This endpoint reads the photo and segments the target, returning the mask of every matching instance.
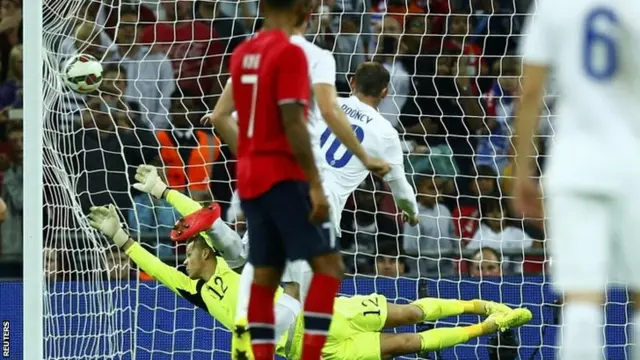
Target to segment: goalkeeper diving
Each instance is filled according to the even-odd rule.
[[[334,307],[334,318],[331,324],[328,338],[322,353],[323,359],[386,359],[398,356],[444,349],[463,343],[477,337],[523,325],[531,320],[532,314],[528,309],[512,309],[505,305],[483,300],[462,300],[427,298],[419,299],[410,304],[392,304],[381,294],[372,294],[364,296],[337,297]],[[220,211],[216,203],[209,206],[210,219],[205,220],[217,224],[205,232],[197,233],[188,239],[185,264],[187,274],[165,264],[133,240],[121,225],[115,206],[92,207],[89,216],[90,225],[104,234],[125,252],[141,269],[180,296],[206,311],[228,329],[233,329],[236,314],[240,276],[231,266],[241,266],[246,258],[246,243],[219,218]],[[181,219],[172,233],[181,235],[193,228],[203,226],[189,221],[201,221],[202,216],[188,218],[188,215],[202,209],[201,205],[178,191],[168,189],[159,177],[154,167],[145,165],[139,168],[135,178],[139,181],[134,187],[155,197],[165,199],[188,219]],[[302,345],[303,329],[300,302],[280,287],[274,296],[276,318],[291,318],[288,328],[276,328],[277,354],[288,359],[299,359]],[[481,322],[470,326],[441,328],[415,333],[382,333],[384,329],[416,324],[462,314],[475,314],[487,317]]]

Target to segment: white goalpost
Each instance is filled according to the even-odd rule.
[[[177,217],[168,204],[132,192],[132,172],[139,164],[155,164],[167,173],[167,180],[183,184],[201,202],[214,198],[222,204],[224,219],[241,230],[240,211],[233,198],[235,160],[209,129],[187,131],[186,124],[210,110],[229,72],[224,66],[234,46],[251,33],[257,16],[257,0],[188,1],[148,0],[24,0],[24,165],[24,310],[23,353],[25,359],[230,359],[230,333],[205,313],[138,271],[124,256],[90,228],[85,217],[88,206],[115,203],[133,237],[171,266],[180,266],[185,252],[166,238]],[[423,196],[420,230],[405,229],[387,189],[366,184],[348,204],[343,223],[343,254],[349,271],[340,292],[345,295],[380,292],[392,301],[406,303],[419,297],[480,298],[530,308],[535,316],[532,322],[513,333],[521,359],[553,358],[557,327],[556,295],[551,291],[544,243],[517,218],[492,229],[492,216],[510,217],[504,205],[509,196],[510,162],[509,146],[513,99],[504,89],[509,79],[518,82],[520,61],[511,43],[520,36],[517,27],[528,13],[520,1],[433,0],[429,14],[415,15],[400,5],[419,1],[325,0],[309,37],[334,53],[337,63],[339,92],[349,91],[347,79],[361,61],[382,61],[391,74],[390,95],[379,109],[397,128],[407,152],[406,172]],[[93,53],[104,65],[104,79],[99,93],[82,96],[69,91],[60,78],[61,64],[71,55],[83,52]],[[609,296],[608,351],[615,359],[628,344],[620,311],[629,303],[625,295],[617,291]],[[489,358],[496,348],[493,340],[484,338],[437,353],[406,358],[456,359]],[[474,236],[486,226],[495,234],[508,233],[516,245],[494,244],[492,254],[477,251]],[[454,326],[478,322],[475,316],[463,316],[398,331],[422,331],[433,326]],[[443,2],[466,9],[472,4],[491,2],[495,8],[456,13],[436,6]],[[553,136],[549,113],[541,122],[541,144]],[[476,192],[496,186],[486,202],[479,203]],[[460,47],[450,32],[466,28]],[[462,51],[468,59],[465,67],[454,66]],[[203,181],[191,168],[203,168],[208,178]],[[155,21],[165,22],[168,27],[150,31]],[[204,163],[191,156],[202,148]],[[471,78],[467,84],[458,81],[459,76]],[[453,86],[464,87],[469,93],[458,92]],[[459,122],[457,129],[448,128],[454,120]],[[546,105],[553,105],[552,91]]]
[[[24,123],[24,133],[29,134],[24,137],[24,164],[32,164],[24,167],[24,209],[30,209],[24,218],[23,287],[23,359],[45,359],[45,353],[43,345],[45,333],[44,328],[43,306],[45,301],[43,294],[43,259],[41,255],[43,244],[43,238],[42,234],[43,222],[41,209],[43,205],[42,187],[43,141],[44,119],[42,71],[43,67],[42,6],[42,0],[36,0],[29,3],[25,2],[23,11],[24,17],[23,27],[24,37],[24,102],[29,105],[24,109],[24,118],[29,120]],[[34,339],[26,342],[25,339]]]

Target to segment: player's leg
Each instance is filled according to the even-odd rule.
[[[560,359],[580,359],[589,360],[602,358],[602,345],[604,340],[602,332],[603,320],[602,306],[609,267],[608,263],[613,225],[611,203],[606,197],[564,192],[548,195],[546,209],[549,216],[549,225],[550,243],[553,259],[552,271],[555,284],[564,296],[565,302],[562,323]]]
[[[324,345],[326,341],[331,324],[335,297],[338,292],[344,272],[344,266],[341,254],[334,250],[329,253],[316,256],[310,259],[310,264],[313,270],[313,276],[309,285],[307,296],[304,305],[304,311],[305,331],[303,341],[303,360],[312,360],[319,359]],[[330,237],[334,236],[332,223],[325,223],[329,225],[324,231],[332,233],[325,236]]]
[[[377,359],[380,355],[380,334],[387,318],[387,300],[383,295],[375,294],[368,295],[358,295],[350,297],[338,297],[335,301],[333,318],[328,338],[323,349],[322,355],[324,360],[359,359]]]
[[[441,299],[435,298],[423,298],[409,304],[396,304],[390,303],[387,305],[388,311],[387,318],[383,328],[394,328],[399,326],[412,325],[428,321],[433,321],[444,318],[454,316],[465,314],[473,314],[483,316],[488,316],[494,314],[504,314],[512,310],[512,309],[505,305],[489,301],[475,299],[471,300]]]
[[[530,311],[526,309],[515,309],[505,313],[491,315],[481,323],[468,326],[439,328],[417,333],[393,334],[381,333],[380,346],[380,354],[383,359],[390,359],[399,356],[424,352],[432,352],[452,347],[456,345],[464,343],[472,339],[499,331],[503,331],[524,325],[530,321],[532,317]]]
[[[425,352],[437,351],[455,346],[466,342],[472,339],[498,331],[498,326],[494,318],[489,318],[481,323],[462,327],[456,327],[438,328],[418,333],[403,333],[399,334],[381,333],[380,345],[381,359],[391,359],[395,357],[400,356]]]
[[[307,259],[314,273],[309,286],[309,290],[304,303],[304,320],[305,327],[302,360],[310,359],[315,360],[319,359],[330,327],[334,300],[344,272],[344,266],[341,255],[335,248],[335,235],[333,225],[328,221],[321,225],[311,224],[308,219],[311,210],[311,206],[308,194],[308,184],[299,182],[286,182],[278,185],[279,194],[278,213],[275,219],[287,249],[287,255],[291,261]]]
[[[248,230],[250,234],[249,261],[254,267],[253,281],[251,285],[247,316],[251,345],[255,359],[273,359],[275,348],[275,331],[274,296],[279,284],[285,262],[285,250],[278,236],[278,230],[271,220],[269,196],[272,190],[255,199],[242,202],[242,207],[247,219]],[[244,329],[240,326],[236,330],[241,333]],[[240,338],[243,334],[237,334]]]

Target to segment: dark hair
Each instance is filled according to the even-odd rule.
[[[377,97],[381,95],[382,91],[387,88],[390,80],[390,74],[380,63],[374,62],[365,62],[358,66],[354,76],[355,86],[355,91],[364,95],[367,96]]]
[[[499,199],[492,197],[488,197],[486,198],[482,198],[481,201],[481,218],[482,220],[486,220],[489,213],[495,211],[502,211],[502,205]]]
[[[378,249],[378,256],[391,257],[397,257],[401,255],[401,253],[398,249],[398,245],[399,246],[394,237],[386,234],[381,234],[377,237]]]
[[[308,1],[306,0],[263,0],[263,2],[266,8],[277,10],[290,10],[300,1]]]
[[[309,15],[313,12],[313,9],[314,1],[310,0],[300,0],[298,1],[302,1],[303,11],[302,11],[298,20],[295,25],[297,27],[301,26],[303,23],[309,19]]]
[[[384,257],[390,257],[397,258],[398,264],[404,264],[405,268],[405,272],[409,272],[409,267],[407,263],[405,255],[401,249],[398,248],[402,246],[398,241],[397,237],[387,234],[379,234],[376,238],[378,247],[378,254],[375,258],[376,262],[380,260]]]

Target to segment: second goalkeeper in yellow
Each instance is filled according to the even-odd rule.
[[[531,311],[523,308],[513,309],[505,305],[489,301],[422,298],[408,304],[394,304],[378,293],[362,296],[338,297],[335,302],[333,319],[322,355],[325,360],[341,359],[358,360],[390,359],[399,356],[440,350],[464,343],[474,338],[523,325],[532,319]],[[91,226],[103,233],[125,252],[141,269],[179,295],[207,312],[229,330],[233,329],[238,299],[240,276],[224,258],[226,249],[213,247],[238,246],[233,242],[240,242],[240,237],[223,222],[218,220],[220,212],[216,204],[204,209],[196,202],[177,191],[168,189],[157,176],[155,168],[142,170],[144,176],[136,178],[143,183],[135,187],[143,191],[150,180],[153,184],[145,188],[155,197],[167,199],[184,217],[199,210],[202,219],[202,212],[208,212],[209,220],[216,225],[209,231],[199,233],[188,240],[185,264],[187,274],[165,264],[133,240],[122,227],[117,211],[112,205],[92,208],[89,217]],[[291,360],[299,359],[303,334],[301,303],[280,287],[275,297],[277,354]],[[462,314],[474,314],[486,317],[482,322],[475,325],[440,328],[414,333],[384,333],[386,329],[432,321]],[[234,359],[252,359],[251,353],[234,353]],[[236,253],[233,267],[242,266]]]

